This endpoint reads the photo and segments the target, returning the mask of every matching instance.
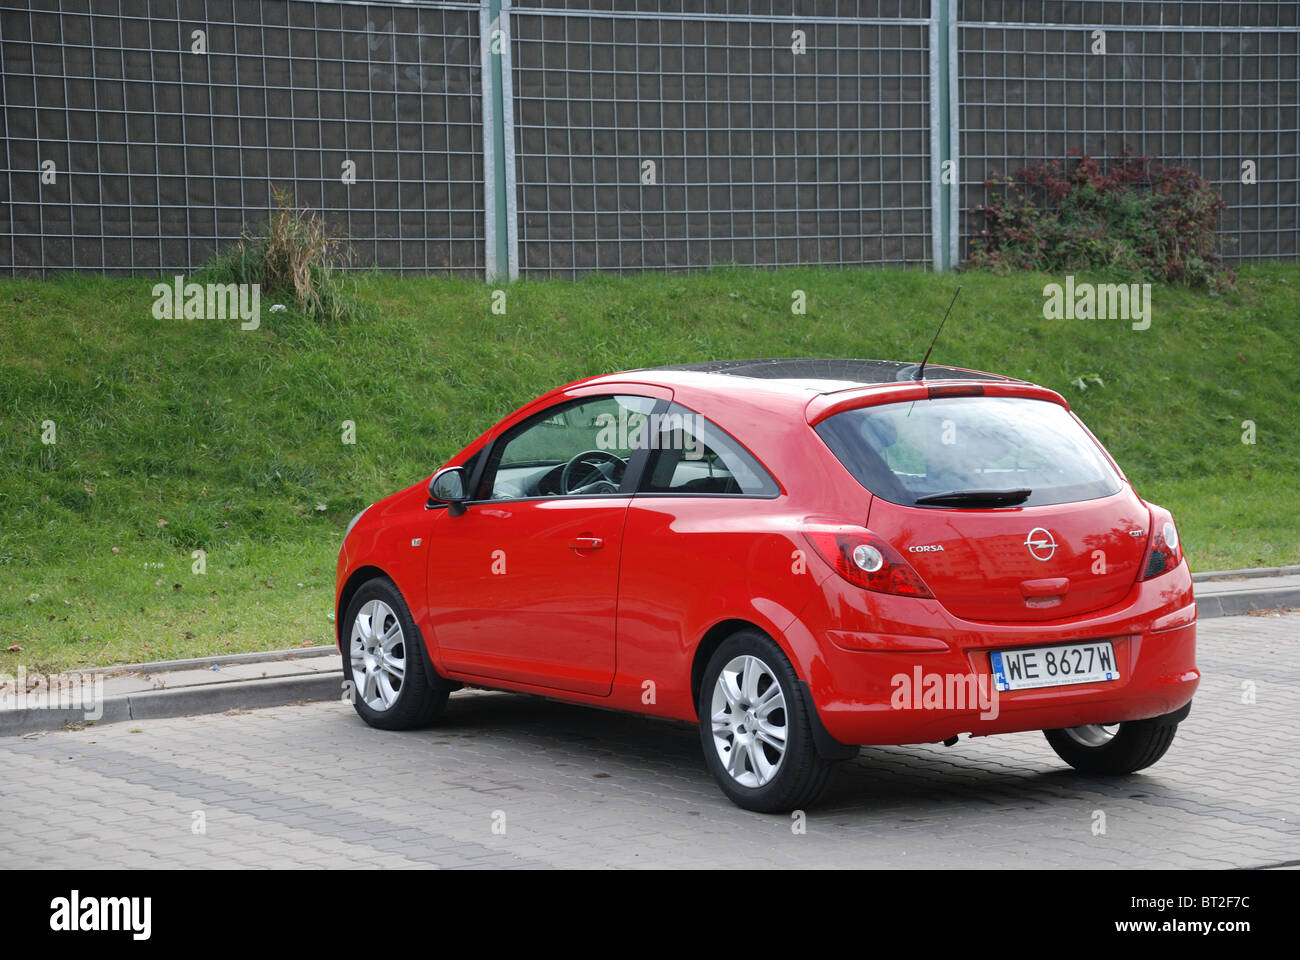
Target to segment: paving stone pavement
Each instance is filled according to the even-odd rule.
[[[858,760],[838,766],[823,802],[806,813],[806,833],[795,833],[791,817],[746,813],[726,801],[704,768],[695,728],[509,694],[457,693],[441,726],[419,732],[393,733],[369,729],[345,703],[318,703],[223,714],[132,722],[0,739],[0,867],[467,868],[617,867],[1178,868],[1300,864],[1300,615],[1226,617],[1201,623],[1198,660],[1205,680],[1169,754],[1146,773],[1110,781],[1078,775],[1061,764],[1038,732],[963,741],[957,744],[864,749]],[[1094,834],[1097,810],[1105,815],[1105,834]]]

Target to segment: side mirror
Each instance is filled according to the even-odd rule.
[[[431,509],[440,504],[450,504],[450,514],[454,516],[465,511],[464,503],[468,498],[465,486],[464,470],[458,466],[443,468],[431,478],[428,489],[428,501],[425,509]]]

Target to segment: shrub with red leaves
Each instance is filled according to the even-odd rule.
[[[1013,177],[993,175],[984,185],[991,191],[988,202],[972,207],[975,231],[968,266],[996,271],[1037,270],[1054,273],[1095,270],[1123,275],[1127,278],[1221,288],[1235,286],[1236,275],[1224,265],[1218,249],[1217,224],[1226,204],[1208,181],[1192,169],[1156,163],[1152,158],[1122,154],[1106,164],[1075,149],[1065,170],[1056,160],[1023,169]]]

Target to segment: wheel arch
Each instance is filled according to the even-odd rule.
[[[835,739],[826,729],[807,679],[801,674],[800,665],[785,637],[761,624],[741,618],[729,618],[718,622],[708,629],[696,647],[691,669],[691,695],[698,716],[704,670],[718,648],[729,637],[740,630],[751,629],[763,635],[777,645],[786,656],[794,673],[808,711],[814,743],[819,754],[826,760],[845,760],[857,756],[859,749],[857,745],[845,744]]]
[[[698,707],[701,685],[703,681],[703,673],[714,653],[728,637],[741,630],[748,629],[756,630],[783,647],[781,641],[772,635],[772,631],[757,623],[747,619],[733,617],[719,621],[711,626],[704,634],[696,645],[691,667],[690,684],[691,701]]]
[[[358,568],[351,573],[341,589],[336,606],[335,617],[336,646],[342,650],[342,634],[345,616],[352,599],[363,584],[373,579],[383,579],[398,589],[394,580],[387,572],[376,566],[366,565]]]

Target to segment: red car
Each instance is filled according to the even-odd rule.
[[[1057,393],[1024,381],[955,368],[866,360],[797,359],[720,362],[639,370],[585,379],[545,394],[492,427],[434,475],[367,508],[348,527],[337,563],[337,639],[356,710],[372,726],[398,730],[431,722],[461,684],[516,691],[698,723],[706,763],[729,798],[760,812],[792,810],[814,802],[834,761],[855,756],[859,745],[955,741],[956,737],[1041,729],[1062,760],[1089,774],[1126,774],[1153,763],[1165,753],[1198,685],[1192,583],[1171,514],[1137,496],[1122,471]]]

